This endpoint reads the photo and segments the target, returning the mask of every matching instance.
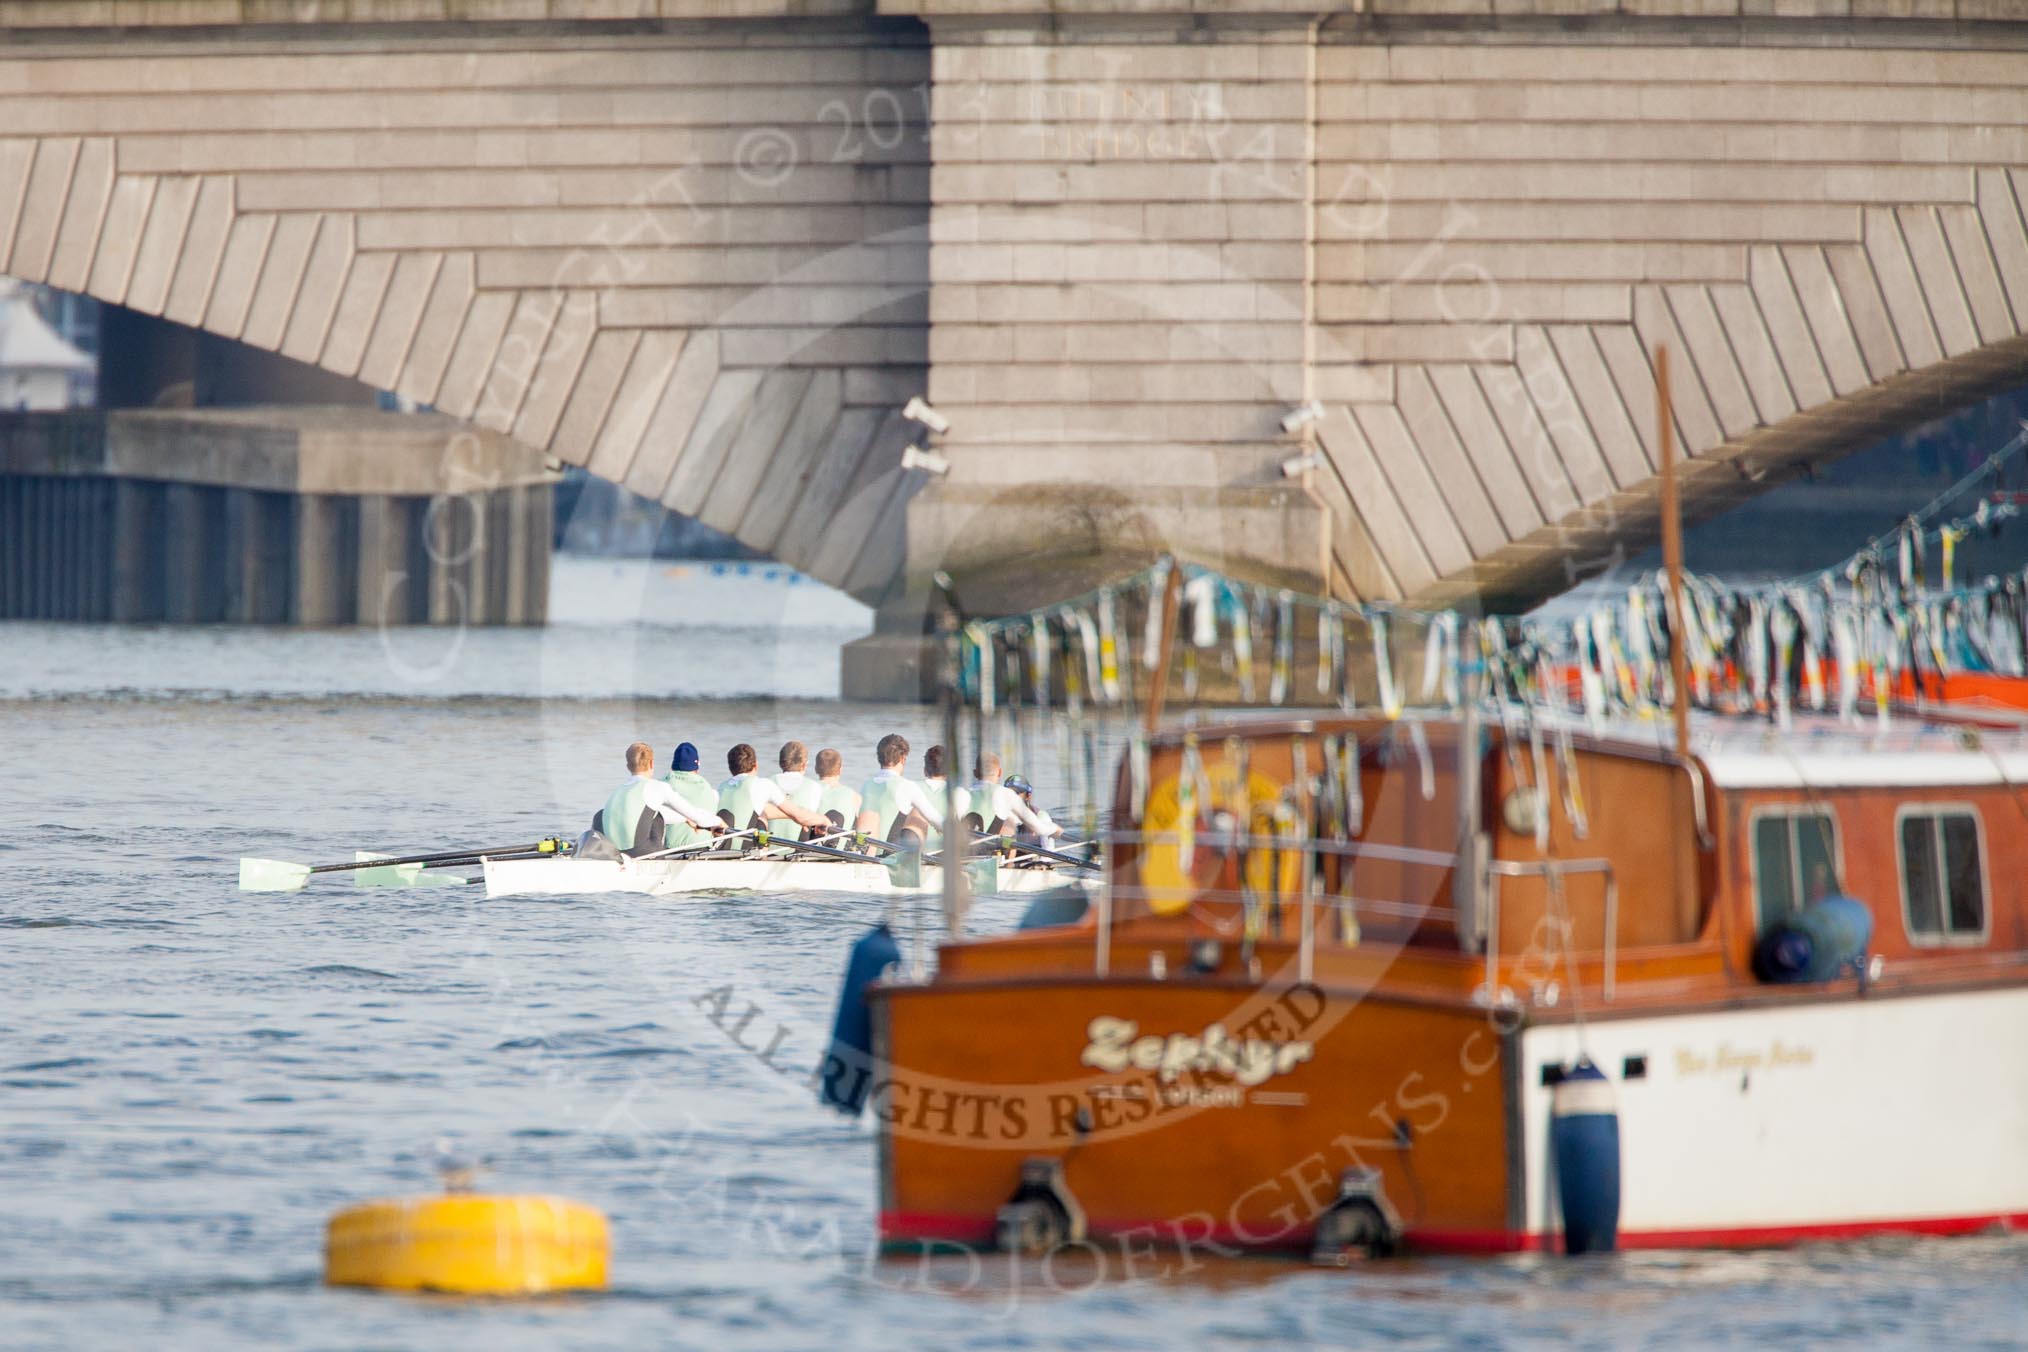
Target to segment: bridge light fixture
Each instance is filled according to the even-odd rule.
[[[1310,424],[1320,420],[1325,416],[1325,410],[1319,401],[1312,399],[1285,413],[1280,420],[1280,426],[1285,433],[1294,434]]]
[[[910,399],[903,409],[904,417],[921,425],[934,434],[943,434],[949,432],[951,425],[949,420],[930,406],[923,397],[917,396]]]
[[[945,457],[914,443],[904,447],[900,463],[903,470],[921,470],[935,477],[943,477],[949,474],[950,464]]]
[[[1319,468],[1322,462],[1320,454],[1314,450],[1288,458],[1281,462],[1280,469],[1285,478],[1296,479],[1308,472]]]

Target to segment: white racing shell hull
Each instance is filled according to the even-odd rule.
[[[591,894],[629,892],[657,895],[726,892],[821,892],[861,895],[934,894],[942,889],[942,869],[925,863],[918,887],[897,887],[884,863],[806,859],[720,859],[617,860],[537,859],[484,862],[487,896]],[[1097,871],[1041,867],[1023,868],[1001,866],[991,893],[996,895],[1037,893],[1067,886],[1096,885]]]

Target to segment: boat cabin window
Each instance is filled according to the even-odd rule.
[[[1752,826],[1757,925],[1763,928],[1839,891],[1838,842],[1836,819],[1828,810],[1771,810],[1754,815]]]
[[[1899,848],[1905,930],[1914,943],[1975,943],[1984,940],[1987,927],[1984,894],[1984,865],[1979,819],[1974,809],[1969,808],[1904,810],[1899,819]]]

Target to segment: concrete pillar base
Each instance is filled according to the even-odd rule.
[[[841,692],[847,699],[913,701],[934,699],[935,659],[924,637],[933,627],[930,575],[940,568],[951,574],[960,602],[971,616],[1016,614],[1088,591],[1148,566],[1166,554],[1268,586],[1321,595],[1326,589],[1330,522],[1329,511],[1294,482],[1212,489],[1151,487],[1133,494],[1099,486],[1031,485],[1018,486],[936,485],[910,502],[908,577],[902,592],[879,609],[875,634],[847,645],[841,655]]]
[[[878,632],[844,645],[840,655],[841,668],[840,693],[845,700],[873,702],[932,703],[937,697],[934,680],[935,658],[933,643],[921,636]]]
[[[1327,586],[1331,519],[1326,507],[1293,482],[1213,488],[1153,486],[1128,490],[1101,485],[932,485],[909,503],[907,579],[899,600],[883,607],[883,629],[890,610],[924,612],[930,574],[939,569],[949,572],[969,613],[994,615],[1015,613],[1094,588],[1170,554],[1257,583],[1320,595]]]

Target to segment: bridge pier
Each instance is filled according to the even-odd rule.
[[[969,614],[1000,617],[1091,590],[1173,554],[1264,585],[1317,594],[1327,578],[1332,524],[1328,508],[1299,480],[1223,488],[1152,486],[1129,494],[1088,486],[932,484],[911,500],[908,513],[909,557],[905,587],[876,610],[876,633],[847,645],[841,657],[841,692],[848,700],[935,699],[933,633],[936,614],[929,578],[939,569],[951,575],[957,596]]]
[[[17,414],[0,419],[0,619],[267,624],[540,624],[546,620],[553,488],[537,454],[501,437],[470,433],[445,419],[348,408]]]

